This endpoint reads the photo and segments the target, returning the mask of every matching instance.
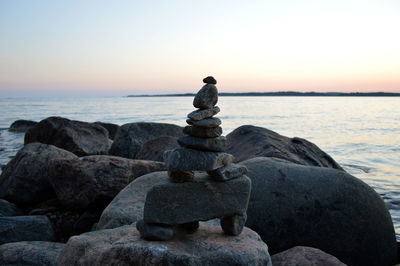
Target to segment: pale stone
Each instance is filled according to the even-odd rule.
[[[196,95],[193,101],[193,106],[197,108],[204,109],[209,109],[213,107],[217,103],[218,99],[218,91],[215,85],[211,84],[205,84],[199,91]]]
[[[213,117],[211,118],[207,118],[202,120],[196,121],[197,120],[187,119],[186,122],[190,125],[192,125],[202,127],[213,128],[218,126],[221,124],[221,120],[219,118]]]
[[[204,119],[209,118],[220,112],[220,108],[217,106],[212,107],[214,108],[206,109],[198,109],[188,114],[187,117],[193,120],[198,121]]]

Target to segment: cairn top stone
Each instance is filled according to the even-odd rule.
[[[213,85],[217,84],[217,82],[214,77],[210,76],[207,76],[207,77],[203,79],[203,82],[207,84],[213,84]]]
[[[215,85],[211,84],[206,84],[198,91],[193,101],[193,103],[194,107],[202,109],[209,109],[213,108],[216,104],[218,100],[218,91]]]

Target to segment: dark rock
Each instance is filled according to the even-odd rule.
[[[311,246],[322,250],[336,257],[343,262],[350,265],[393,265],[396,259],[396,240],[391,217],[384,202],[376,192],[365,183],[343,171],[322,167],[303,166],[298,164],[279,162],[267,157],[259,157],[242,162],[248,169],[248,175],[252,181],[252,191],[247,214],[248,218],[246,225],[256,231],[269,246],[272,254],[281,252],[295,246]]]
[[[221,234],[221,227],[202,224],[199,229],[193,234],[183,234],[177,235],[169,241],[157,242],[142,240],[134,225],[86,233],[79,236],[71,237],[66,246],[62,251],[59,257],[59,265],[144,265],[255,265],[260,265],[271,266],[271,262],[267,246],[259,237],[256,233],[246,227],[239,236],[231,237]]]
[[[109,153],[112,155],[135,159],[138,152],[141,148],[144,143],[150,140],[158,138],[163,136],[167,136],[178,137],[183,136],[183,128],[176,125],[171,124],[159,123],[129,123],[121,126],[118,130],[111,148]]]
[[[170,177],[171,182],[177,183],[181,183],[191,181],[193,181],[195,176],[193,171],[169,171],[168,173],[169,179]]]
[[[193,233],[197,231],[200,225],[201,224],[197,221],[193,222],[191,222],[178,225],[178,227],[184,231],[186,233]]]
[[[9,217],[0,217],[0,245],[6,243],[22,241],[52,241],[54,238],[54,234],[51,223],[46,216],[15,216]]]
[[[240,234],[242,231],[245,224],[247,218],[246,214],[242,215],[238,215],[223,217],[221,220],[221,226],[225,234],[236,236]]]
[[[208,175],[204,173],[197,173],[194,182],[156,184],[148,191],[144,208],[144,212],[143,219],[145,223],[151,223],[171,225],[175,225],[198,221],[205,221],[225,216],[242,215],[246,213],[247,206],[250,193],[251,183],[249,178],[245,177],[239,178],[224,182],[217,182],[209,179]]]
[[[289,138],[264,128],[247,125],[238,128],[226,136],[228,145],[227,152],[235,156],[235,162],[239,162],[245,160],[256,157],[275,157],[299,164],[306,165],[326,167],[343,170],[338,163],[333,160],[330,156],[321,150],[314,144],[303,139],[297,138]]]
[[[23,242],[8,243],[0,246],[0,265],[9,265],[7,266],[16,265],[43,266],[57,266],[58,257],[65,244],[61,243],[50,242],[40,241],[21,241]]]
[[[56,193],[57,197],[64,206],[73,209],[80,209],[85,208],[91,204],[100,205],[104,208],[118,193],[122,189],[134,179],[141,175],[151,172],[165,169],[164,164],[160,162],[138,160],[134,160],[112,156],[102,155],[82,157],[78,159],[60,159],[51,161],[49,168],[49,179]]]
[[[346,266],[346,265],[333,256],[315,248],[309,247],[300,246],[296,246],[287,250],[274,255],[271,258],[274,266],[307,266],[314,265],[319,266],[317,265],[324,266]]]
[[[97,223],[100,217],[102,210],[93,209],[89,209],[84,212],[73,225],[73,235],[77,235],[90,231],[95,223]]]
[[[213,85],[217,84],[217,82],[214,77],[210,76],[208,76],[202,80],[204,81],[202,82],[209,84],[213,84]]]
[[[217,106],[215,106],[211,109],[199,109],[192,112],[186,116],[192,120],[198,121],[201,120],[208,118],[209,118],[220,112],[220,108]]]
[[[196,137],[205,138],[213,138],[218,137],[222,135],[222,128],[220,127],[208,128],[204,127],[192,126],[186,126],[183,131],[185,134]]]
[[[143,223],[145,222],[143,220],[139,220],[136,224],[136,228],[140,233],[141,237],[147,240],[163,241],[171,239],[173,237],[174,231],[172,227],[171,226],[159,225]]]
[[[109,134],[109,138],[112,140],[113,140],[119,127],[119,125],[111,123],[106,123],[98,121],[93,124],[97,124],[103,127],[107,130]]]
[[[38,202],[54,197],[54,192],[48,180],[48,164],[51,159],[62,158],[70,159],[78,157],[72,153],[54,146],[40,143],[32,143],[24,146],[7,165],[0,176],[0,197],[18,204],[32,205]]]
[[[193,125],[195,126],[211,128],[218,127],[220,124],[221,126],[221,121],[219,118],[211,117],[213,118],[209,118],[197,121],[196,120],[188,119],[186,121],[189,125]]]
[[[16,120],[10,125],[9,130],[9,131],[16,132],[25,132],[29,129],[37,124],[38,122],[27,120]]]
[[[170,150],[179,147],[177,140],[177,137],[166,136],[162,137],[161,137],[145,142],[139,151],[137,152],[136,157],[138,159],[144,160],[163,161],[163,154],[166,150]]]
[[[160,183],[168,183],[167,172],[155,172],[139,177],[132,182],[119,193],[106,208],[101,215],[97,228],[99,230],[119,227],[125,225],[129,225],[143,218],[143,210],[147,192],[154,185]]]
[[[178,143],[183,147],[189,148],[192,149],[217,152],[222,152],[226,150],[226,138],[222,136],[214,138],[201,138],[189,136],[184,136],[179,138],[178,139]]]
[[[14,204],[2,199],[0,199],[0,217],[5,216],[14,216],[21,215],[22,213],[15,204]]]
[[[211,171],[207,173],[216,181],[225,181],[239,177],[246,174],[247,173],[247,169],[246,167],[242,165],[230,164],[230,165]]]
[[[79,156],[98,154],[107,154],[110,147],[110,144],[108,136],[108,131],[103,127],[97,124],[75,121],[60,117],[50,117],[41,121],[36,125],[28,130],[25,135],[25,144],[36,142],[50,144],[69,151]]]
[[[214,107],[218,100],[218,91],[215,85],[211,84],[205,84],[197,93],[193,101],[193,106],[200,109],[210,109]]]
[[[164,161],[167,169],[171,171],[209,171],[225,166],[233,162],[233,156],[229,154],[220,152],[207,152],[190,149],[182,148],[175,148],[177,149],[166,151],[164,154]]]

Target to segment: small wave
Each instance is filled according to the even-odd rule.
[[[372,168],[371,168],[364,166],[349,164],[342,164],[343,166],[353,168],[358,169],[364,172],[364,173],[368,173],[370,172]]]

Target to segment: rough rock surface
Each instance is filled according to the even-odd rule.
[[[143,145],[136,155],[136,159],[147,160],[159,161],[163,162],[163,154],[166,150],[170,150],[179,147],[177,140],[177,137],[167,136],[163,136],[165,137],[161,137],[147,141]]]
[[[40,241],[22,241],[20,242],[10,243],[4,244],[0,246],[0,265],[19,265],[42,266],[57,266],[58,257],[65,244],[61,243],[50,242]]]
[[[217,106],[216,106],[211,109],[199,109],[192,112],[187,115],[187,116],[189,119],[197,121],[209,118],[220,112],[220,108]]]
[[[168,183],[155,185],[148,191],[145,204],[143,220],[147,223],[157,223],[171,225],[181,224],[198,221],[206,221],[212,219],[226,216],[241,215],[245,214],[250,194],[251,183],[249,178],[245,176],[224,182],[218,182],[210,179],[206,173],[196,173],[195,181],[180,183]]]
[[[28,130],[25,135],[25,144],[36,142],[50,144],[69,151],[79,156],[102,154],[107,154],[110,147],[110,144],[108,136],[108,131],[103,127],[96,124],[71,120],[60,117],[50,117],[41,121],[36,125]]]
[[[245,175],[247,173],[247,169],[245,166],[241,165],[234,164],[230,164],[230,165],[211,171],[207,172],[214,180],[219,181],[225,181]]]
[[[222,152],[226,150],[226,138],[223,136],[218,137],[214,138],[202,138],[190,136],[184,136],[179,138],[178,139],[178,143],[183,147],[199,150],[210,151],[218,152]]]
[[[109,138],[113,140],[119,127],[119,125],[111,123],[107,123],[98,121],[93,124],[97,124],[103,127],[107,130],[109,134]]]
[[[202,80],[204,81],[202,82],[209,84],[215,84],[213,85],[217,84],[217,82],[214,77],[210,76],[208,76]]]
[[[222,135],[222,128],[218,126],[218,127],[209,128],[205,127],[191,126],[186,126],[183,130],[184,133],[191,136],[203,138],[213,138],[218,137]]]
[[[138,152],[141,148],[144,143],[150,140],[158,138],[163,136],[167,136],[178,137],[183,136],[182,127],[176,125],[163,123],[141,123],[130,123],[122,125],[118,130],[111,148],[109,153],[112,155],[135,159]]]
[[[193,102],[193,106],[197,108],[204,109],[210,109],[215,106],[218,100],[218,91],[215,85],[211,84],[206,84],[198,91],[194,98]]]
[[[315,248],[301,246],[297,246],[292,248],[274,255],[271,258],[274,266],[308,266],[312,265],[317,266],[346,266],[346,265],[333,256]]]
[[[374,190],[362,181],[342,171],[330,168],[306,166],[274,160],[271,158],[259,157],[242,162],[248,169],[248,175],[252,181],[252,190],[247,213],[248,218],[246,225],[256,231],[269,246],[272,255],[295,246],[309,246],[318,248],[336,257],[343,262],[350,265],[393,265],[396,259],[397,245],[391,217],[384,202]]]
[[[200,127],[204,127],[211,128],[218,127],[222,123],[220,119],[215,117],[211,117],[213,118],[204,119],[199,121],[188,119],[185,121],[190,125],[192,125]]]
[[[0,217],[0,245],[6,243],[24,241],[52,241],[54,238],[54,234],[50,220],[45,216],[15,216],[11,217]]]
[[[14,204],[2,199],[0,199],[0,217],[5,216],[14,216],[21,215],[22,213],[15,204]]]
[[[195,150],[191,149],[181,148],[175,148],[177,149],[166,151],[164,154],[164,161],[168,170],[173,171],[209,171],[225,166],[229,164],[233,161],[233,156],[229,154],[221,152],[208,152]]]
[[[236,129],[227,135],[227,152],[231,154],[235,157],[235,162],[239,162],[245,160],[256,157],[275,157],[299,164],[306,165],[326,167],[343,170],[338,163],[333,160],[330,156],[321,150],[314,144],[303,139],[295,137],[296,138],[289,138],[264,128],[247,125],[245,125]]]
[[[29,129],[37,124],[38,122],[27,120],[16,120],[10,125],[9,130],[9,131],[16,132],[25,132]]]
[[[59,265],[169,265],[191,265],[195,266],[212,265],[256,265],[271,266],[271,261],[267,246],[259,237],[256,233],[246,227],[239,236],[231,237],[224,235],[220,227],[202,224],[198,230],[192,234],[175,234],[174,239],[164,242],[160,242],[148,241],[141,239],[139,234],[134,225],[120,227],[114,229],[91,232],[70,238],[66,246],[62,251],[59,257]]]
[[[150,189],[156,184],[164,184],[169,182],[167,177],[166,179],[167,171],[155,172],[140,177],[136,179],[123,189],[112,201],[103,212],[98,223],[97,228],[98,230],[103,229],[109,229],[131,224],[143,218],[143,210],[147,192]]]
[[[163,163],[159,162],[138,160],[134,160],[112,156],[101,155],[83,157],[76,159],[60,159],[51,161],[49,167],[49,180],[55,191],[58,198],[63,205],[69,208],[76,209],[85,208],[92,204],[103,204],[104,208],[118,193],[122,189],[137,177],[150,172],[164,170],[165,168]]]
[[[50,198],[54,196],[54,192],[48,180],[48,164],[50,160],[60,158],[73,159],[78,157],[72,153],[54,146],[40,143],[32,143],[24,146],[6,166],[0,176],[0,197],[15,203],[31,205]]]

